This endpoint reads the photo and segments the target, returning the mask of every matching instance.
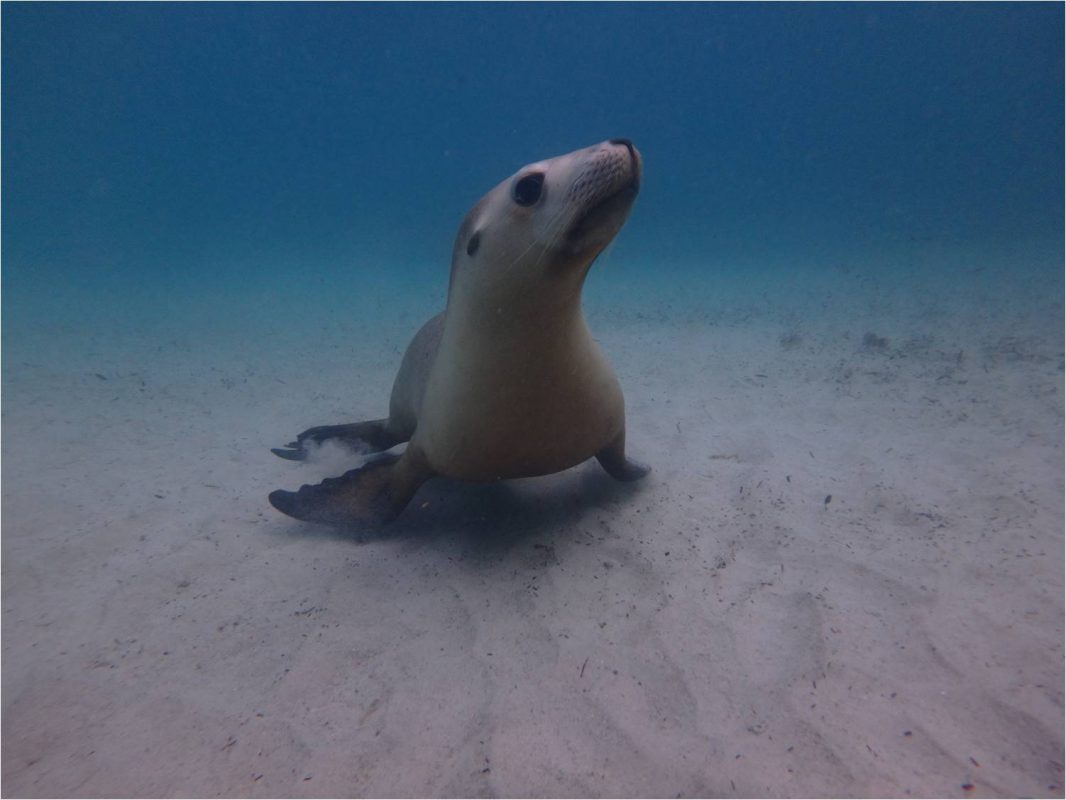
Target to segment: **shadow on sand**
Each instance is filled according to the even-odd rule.
[[[345,529],[287,520],[270,527],[273,534],[295,537],[322,538],[350,541],[354,544],[367,544],[382,541],[428,544],[439,541],[462,542],[467,555],[479,560],[495,561],[517,546],[522,546],[538,536],[550,536],[575,526],[587,515],[597,510],[613,514],[636,497],[654,474],[634,483],[621,483],[611,478],[593,460],[555,475],[489,484],[473,484],[437,478],[426,483],[398,519],[387,525],[374,529]]]

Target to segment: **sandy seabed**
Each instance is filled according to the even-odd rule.
[[[1063,379],[1061,283],[1018,280],[1025,264],[964,262],[934,273],[918,268],[888,280],[873,266],[841,264],[789,280],[662,271],[638,287],[599,273],[586,293],[590,324],[615,365],[627,397],[630,450],[654,469],[640,485],[616,485],[592,462],[553,476],[487,487],[431,482],[399,520],[383,532],[355,535],[291,521],[268,507],[267,492],[318,480],[356,463],[341,451],[300,466],[268,453],[307,426],[382,416],[405,342],[443,298],[445,270],[432,286],[369,281],[299,293],[275,284],[177,301],[163,293],[59,293],[38,308],[7,305],[3,371],[3,794],[19,796],[1063,796]]]

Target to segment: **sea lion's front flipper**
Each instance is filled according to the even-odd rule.
[[[310,445],[323,443],[331,440],[340,442],[362,453],[371,453],[384,451],[406,440],[390,430],[388,418],[347,424],[318,426],[306,430],[299,434],[296,440],[288,444],[283,448],[271,448],[274,454],[284,459],[300,461],[307,459]]]
[[[621,481],[632,481],[642,478],[650,471],[650,467],[642,463],[627,457],[625,453],[625,434],[624,429],[613,441],[596,454],[597,459],[606,472],[614,478]]]
[[[342,527],[373,527],[391,521],[404,509],[417,490],[433,473],[423,459],[410,448],[403,455],[385,454],[336,478],[328,479],[316,485],[305,485],[295,492],[276,490],[269,495],[269,501],[279,511],[300,520]]]

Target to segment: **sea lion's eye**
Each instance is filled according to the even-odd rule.
[[[480,241],[480,232],[473,234],[469,240],[466,251],[469,256],[473,256],[479,247]]]
[[[514,184],[513,191],[513,199],[518,205],[525,206],[530,206],[536,203],[540,198],[542,193],[544,178],[544,173],[531,173],[521,178]]]

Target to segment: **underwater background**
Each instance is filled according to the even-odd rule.
[[[401,3],[3,3],[2,30],[3,771],[11,795],[440,796],[1063,796],[1063,494],[1064,6],[1060,3]],[[390,384],[410,335],[445,303],[452,240],[469,207],[520,166],[616,137],[632,138],[645,159],[641,192],[627,225],[589,273],[584,308],[625,389],[630,448],[654,470],[640,488],[616,488],[591,463],[552,477],[485,488],[433,483],[387,533],[361,536],[295,523],[269,508],[266,493],[337,474],[348,461],[293,466],[269,454],[308,426],[384,416]]]
[[[616,136],[628,136],[646,153],[647,174],[639,209],[625,235],[625,259],[646,272],[727,270],[771,263],[780,269],[874,253],[907,258],[933,247],[999,251],[1025,245],[1058,256],[1062,241],[1063,162],[1062,9],[1058,4],[719,4],[469,5],[11,4],[4,15],[4,267],[8,293],[33,280],[175,292],[180,296],[281,279],[299,286],[330,272],[424,270],[443,275],[457,223],[482,193],[523,164]]]

